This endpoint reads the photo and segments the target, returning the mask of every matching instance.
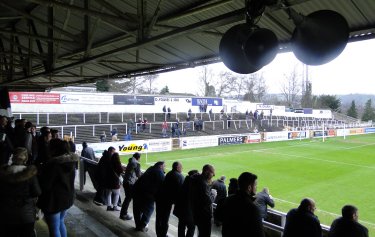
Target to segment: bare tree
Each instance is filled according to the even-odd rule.
[[[153,94],[155,94],[157,92],[157,88],[155,87],[154,82],[158,79],[159,75],[155,74],[151,74],[142,77],[143,82],[143,86],[142,89],[144,93]]]
[[[258,73],[255,73],[243,76],[244,78],[243,84],[244,92],[244,100],[247,100],[255,102],[263,102],[263,99],[267,93],[267,87],[263,75]]]
[[[119,80],[115,80],[110,82],[110,87],[109,91],[114,92],[130,93],[135,94],[143,91],[141,89],[145,81],[144,78],[140,77],[132,77],[130,78],[124,78]]]
[[[201,94],[204,96],[217,96],[215,95],[214,78],[214,74],[212,69],[207,66],[202,66],[199,71],[200,75],[199,78],[202,86],[200,89]]]
[[[216,89],[216,94],[219,98],[220,97],[231,94],[233,92],[234,86],[233,88],[233,83],[236,79],[236,76],[231,72],[225,71],[221,71],[223,72],[220,72],[217,78]]]
[[[298,95],[301,91],[301,87],[299,77],[302,76],[298,73],[297,68],[297,66],[295,66],[293,71],[288,75],[284,75],[285,78],[281,85],[281,91],[284,97],[287,106],[291,106],[293,107],[298,105]]]

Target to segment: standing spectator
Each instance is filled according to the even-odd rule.
[[[127,123],[127,134],[132,134],[132,133],[134,129],[134,123],[132,119],[133,118],[129,118],[128,122]]]
[[[73,153],[77,152],[76,151],[76,144],[74,142],[74,136],[70,137],[69,136],[69,141],[68,142],[70,147],[70,151]]]
[[[226,176],[221,176],[220,178],[213,182],[212,186],[211,188],[216,190],[217,191],[217,195],[214,201],[217,205],[220,205],[223,200],[227,197],[227,189],[225,183]],[[214,221],[217,226],[221,226],[221,222],[217,219],[216,210],[215,208],[214,213]]]
[[[231,115],[228,115],[227,118],[227,127],[230,128],[231,126],[231,122],[232,118]]]
[[[111,140],[114,141],[118,141],[118,132],[116,127],[112,129],[111,132]]]
[[[142,131],[146,131],[148,122],[147,118],[144,118],[143,122],[142,123]]]
[[[190,121],[192,113],[192,111],[190,107],[187,114],[188,115],[189,121]]]
[[[308,198],[304,198],[301,202],[298,208],[293,209],[288,212],[286,218],[286,222],[284,230],[283,237],[302,237],[300,236],[309,237],[322,237],[322,231],[320,223],[317,216],[313,215],[316,208],[314,200]]]
[[[168,120],[172,119],[171,118],[171,108],[169,107],[168,106],[167,113],[168,111],[167,116]]]
[[[224,200],[223,204],[217,207],[218,217],[222,222],[222,237],[235,236],[241,236],[262,237],[266,236],[264,234],[262,220],[259,213],[258,209],[253,202],[253,197],[256,192],[257,184],[257,176],[253,174],[248,172],[244,172],[238,177],[239,191],[235,194],[230,196]],[[302,237],[303,235],[299,236]]]
[[[95,204],[100,206],[106,204],[106,199],[105,190],[104,185],[105,187],[105,181],[106,173],[108,169],[107,167],[110,166],[110,163],[112,155],[117,151],[114,147],[109,147],[108,149],[103,152],[102,156],[99,161],[97,166],[96,171],[94,186],[96,190],[97,191],[93,201]]]
[[[239,188],[238,187],[238,182],[237,178],[231,178],[229,182],[228,189],[228,195],[232,195],[236,193],[237,192]]]
[[[28,156],[29,156],[28,162],[30,162],[32,161],[33,141],[32,128],[33,124],[29,121],[25,123],[25,125],[24,144],[21,146],[26,148],[28,152]],[[32,163],[27,163],[30,164]]]
[[[223,107],[220,111],[220,120],[224,119],[223,118],[224,113],[224,109]]]
[[[84,141],[82,144],[81,158],[82,157],[92,160],[95,160],[95,154],[93,149],[87,145],[88,144]],[[86,173],[88,170],[85,164],[84,166],[84,176],[83,174],[84,181],[84,185],[86,182]]]
[[[12,161],[12,165],[7,165],[0,168],[0,189],[2,193],[0,197],[0,236],[33,236],[34,232],[34,225],[36,218],[36,207],[35,205],[37,197],[42,193],[37,178],[37,168],[34,166],[25,166],[28,159],[28,153],[26,148],[20,147],[15,149]]]
[[[179,162],[174,162],[172,165],[172,170],[166,174],[164,181],[158,194],[156,200],[156,231],[157,237],[163,237],[167,236],[168,228],[168,223],[173,203],[175,204],[179,193],[181,192],[182,186],[184,179],[183,175],[181,174],[182,170],[182,164]]]
[[[254,116],[252,110],[250,110],[249,115],[249,119],[253,120],[254,118]]]
[[[28,164],[34,164],[38,156],[38,152],[37,139],[36,126],[34,125],[33,124],[31,128],[32,142],[32,157],[30,161],[28,159]]]
[[[165,114],[167,112],[166,105],[164,105],[162,109],[163,113]]]
[[[59,139],[52,139],[50,142],[50,155],[45,163],[39,180],[42,189],[42,193],[38,200],[37,206],[43,211],[48,228],[49,228],[50,236],[59,236],[66,237],[67,233],[64,221],[67,210],[73,205],[74,199],[74,188],[75,170],[79,158],[77,155],[69,152],[69,146],[67,142]]]
[[[91,160],[95,160],[95,155],[94,150],[90,147],[88,146],[87,142],[84,141],[82,144],[82,148],[83,148],[81,152],[81,156]]]
[[[142,129],[141,131],[143,122],[142,118],[138,118],[136,126],[137,126],[137,132],[142,132]]]
[[[260,120],[263,120],[264,116],[264,111],[262,109],[260,115]]]
[[[162,124],[162,137],[167,137],[167,133],[168,125],[166,119]]]
[[[129,214],[128,213],[128,208],[130,203],[133,198],[134,194],[134,185],[136,181],[141,175],[141,167],[140,162],[141,154],[137,152],[133,154],[133,155],[128,161],[125,172],[123,186],[125,194],[125,198],[120,212],[120,216],[119,218],[123,220],[131,220],[133,217]]]
[[[176,137],[180,137],[181,133],[180,126],[179,128],[180,123],[179,118],[177,118],[175,123],[173,124],[174,126],[175,134],[178,136]],[[173,130],[172,132],[172,137],[173,135]]]
[[[270,206],[272,209],[275,205],[275,204],[272,196],[270,195],[269,190],[267,187],[264,187],[262,191],[256,194],[254,203],[259,209],[262,219],[266,219],[267,217],[267,206]]]
[[[41,134],[37,139],[38,155],[36,162],[35,163],[38,168],[38,169],[43,166],[44,162],[45,163],[49,156],[49,144],[52,137],[49,127],[43,127],[39,129]]]
[[[134,186],[134,194],[133,209],[134,219],[137,231],[147,232],[148,230],[147,226],[154,210],[154,204],[156,196],[164,180],[165,174],[164,176],[165,165],[164,161],[157,161],[154,165],[147,169],[143,175],[137,180]]]
[[[331,225],[330,231],[328,236],[331,237],[368,237],[368,229],[364,226],[359,223],[358,222],[359,215],[358,214],[358,210],[355,206],[351,205],[345,205],[342,209],[342,217],[340,217],[333,221]]]
[[[51,129],[50,132],[51,130],[52,139],[59,139],[60,137],[59,131],[56,129]]]
[[[209,111],[210,122],[213,118],[212,119],[213,114],[212,107]]]
[[[12,137],[11,130],[8,130],[8,121],[7,117],[3,116],[0,116],[0,166],[5,165],[7,165],[9,161],[9,159],[13,149]]]
[[[255,110],[254,115],[254,120],[257,120],[258,118],[258,110]]]
[[[174,209],[173,214],[178,217],[178,237],[194,237],[195,227],[191,205],[191,201],[189,197],[191,188],[191,181],[193,176],[199,174],[197,170],[192,170],[188,172],[188,176],[185,178],[179,194],[178,195]]]
[[[245,115],[246,120],[249,120],[249,114],[248,110],[246,110]]]
[[[194,222],[198,229],[198,237],[211,237],[211,230],[212,208],[212,204],[215,199],[217,194],[216,190],[211,190],[210,186],[212,179],[215,175],[215,168],[211,165],[207,164],[203,165],[202,174],[196,176],[192,179],[191,194],[191,202]]]
[[[119,200],[120,194],[120,187],[121,183],[120,178],[123,172],[123,170],[120,159],[119,155],[116,151],[110,159],[110,161],[105,172],[106,176],[103,178],[105,178],[104,185],[106,195],[107,211],[118,211],[122,210],[117,206]]]
[[[106,134],[104,130],[100,136],[100,142],[106,142]]]

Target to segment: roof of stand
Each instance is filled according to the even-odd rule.
[[[93,82],[99,79],[107,79],[139,76],[151,73],[159,73],[208,64],[220,61],[218,50],[221,37],[231,26],[244,22],[245,0],[185,0],[181,1],[161,0],[13,0],[0,0],[0,86],[6,85],[12,90],[43,91],[48,88]],[[348,20],[350,31],[350,41],[374,38],[375,32],[375,0],[287,0],[287,4],[298,12],[307,15],[315,11],[326,9],[337,11]],[[280,44],[280,50],[289,50],[288,45],[295,26],[284,10],[276,7],[267,8],[258,25],[271,30],[276,34]]]

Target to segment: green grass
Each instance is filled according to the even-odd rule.
[[[335,218],[340,215],[342,206],[346,204],[353,204],[360,209],[360,221],[369,229],[371,237],[375,232],[375,138],[375,134],[356,136],[348,136],[345,140],[341,137],[329,138],[323,143],[321,139],[253,144],[231,145],[208,148],[185,150],[161,153],[151,153],[147,155],[147,165],[145,153],[141,160],[143,170],[158,160],[166,160],[167,167],[171,167],[173,161],[181,161],[185,173],[192,169],[200,170],[204,164],[213,164],[216,170],[216,178],[224,174],[228,182],[230,177],[238,177],[241,172],[248,171],[254,173],[258,176],[258,192],[266,185],[276,200],[276,210],[286,212],[290,209],[296,207],[303,197],[312,197],[316,202],[318,209],[316,213],[322,224],[330,225]],[[123,162],[127,162],[125,156]]]

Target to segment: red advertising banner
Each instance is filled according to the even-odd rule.
[[[34,92],[9,92],[9,96],[10,100],[11,103],[32,104],[60,104],[60,94],[58,93],[54,93]]]

